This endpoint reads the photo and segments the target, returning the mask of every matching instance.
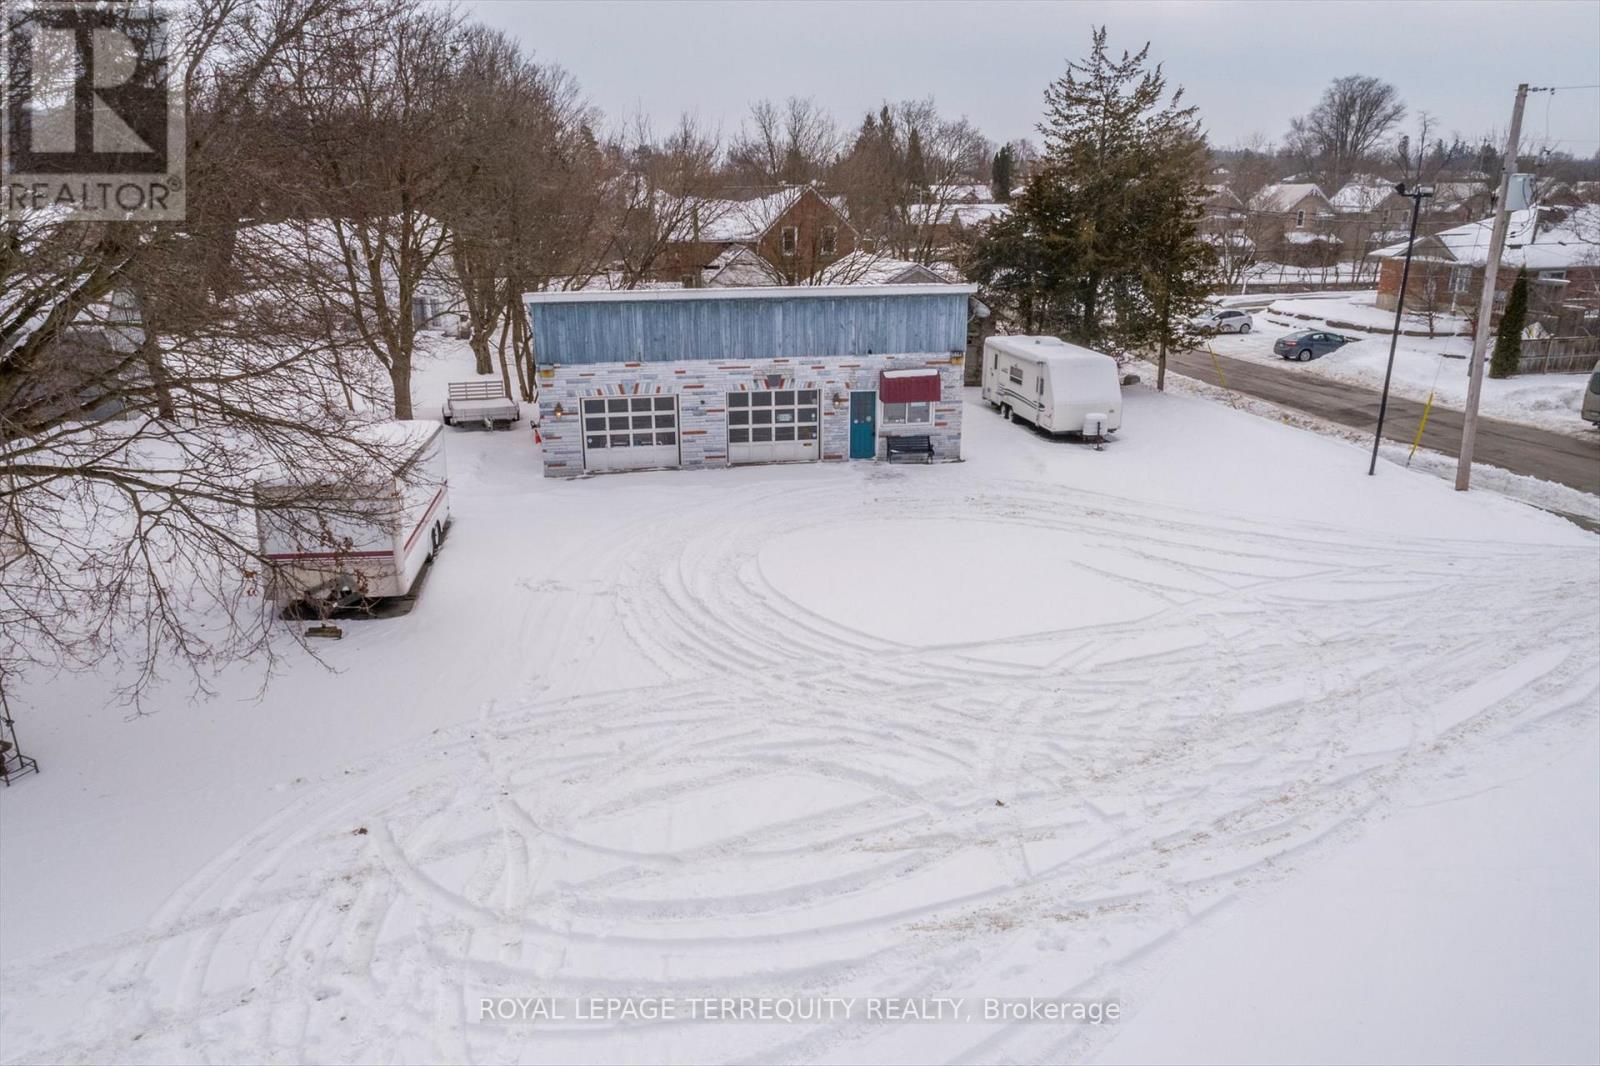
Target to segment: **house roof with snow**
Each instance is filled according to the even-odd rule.
[[[988,202],[993,198],[990,185],[977,183],[957,183],[930,188],[928,198],[931,202],[952,203],[969,203]]]
[[[1489,191],[1486,182],[1465,180],[1459,181],[1438,182],[1434,184],[1434,191],[1433,203],[1435,207],[1451,207],[1485,194]]]
[[[1253,211],[1268,213],[1282,213],[1290,210],[1307,197],[1312,197],[1328,203],[1328,199],[1319,186],[1313,183],[1274,183],[1264,187],[1250,200],[1250,206]]]
[[[964,282],[959,270],[949,263],[922,264],[862,250],[858,250],[825,267],[820,273],[819,283],[825,284],[871,285],[932,284]]]
[[[957,225],[968,228],[1006,217],[1013,209],[1008,203],[973,203],[915,204],[908,206],[908,221],[913,225]]]
[[[1366,179],[1348,182],[1330,198],[1330,202],[1335,209],[1342,213],[1369,213],[1390,196],[1395,194],[1394,183]]]
[[[746,200],[705,200],[695,204],[673,231],[671,238],[676,241],[700,241],[710,243],[752,243],[760,240],[785,213],[807,194],[816,195],[836,211],[846,225],[841,199],[821,196],[812,186],[791,186],[770,194]]]
[[[1510,214],[1502,265],[1537,270],[1600,265],[1600,206],[1590,205],[1568,211],[1537,207]],[[1480,267],[1487,264],[1493,219],[1489,218],[1454,227],[1417,241],[1414,258]],[[1406,246],[1403,242],[1383,247],[1370,254],[1377,258],[1403,258]]]

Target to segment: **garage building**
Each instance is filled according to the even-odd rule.
[[[538,371],[545,475],[552,476],[645,469],[717,467],[744,464],[885,459],[890,436],[926,437],[936,462],[960,459],[961,383],[972,285],[905,285],[530,293],[525,297]]]

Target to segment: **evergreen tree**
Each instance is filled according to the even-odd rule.
[[[991,192],[995,202],[1005,203],[1010,201],[1015,169],[1014,152],[1009,143],[1001,147],[991,161]]]
[[[905,177],[911,187],[916,190],[927,190],[928,184],[920,131],[915,127],[911,127],[907,138],[905,154]]]
[[[1491,378],[1508,378],[1518,373],[1520,360],[1522,335],[1526,325],[1528,296],[1528,280],[1525,266],[1518,273],[1499,324],[1488,372]]]
[[[1022,318],[1026,328],[1060,332],[1087,346],[1123,351],[1147,347],[1165,348],[1187,341],[1187,325],[1213,281],[1216,258],[1197,230],[1203,211],[1206,150],[1195,109],[1181,104],[1181,89],[1169,95],[1161,68],[1148,62],[1148,46],[1118,59],[1108,53],[1105,29],[1094,30],[1090,55],[1083,62],[1070,62],[1066,73],[1046,90],[1043,160],[1030,177],[1009,218],[991,226],[974,259],[977,275]]]

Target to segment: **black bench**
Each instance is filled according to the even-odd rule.
[[[905,436],[886,436],[887,459],[892,462],[899,456],[921,455],[926,463],[935,457],[930,435],[907,435]]]

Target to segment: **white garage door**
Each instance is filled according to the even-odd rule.
[[[591,471],[608,471],[679,466],[678,408],[676,396],[644,395],[588,398],[581,400],[584,426],[584,469]]]
[[[727,393],[728,433],[728,456],[730,463],[783,462],[816,460],[820,453],[819,390],[761,390]]]

